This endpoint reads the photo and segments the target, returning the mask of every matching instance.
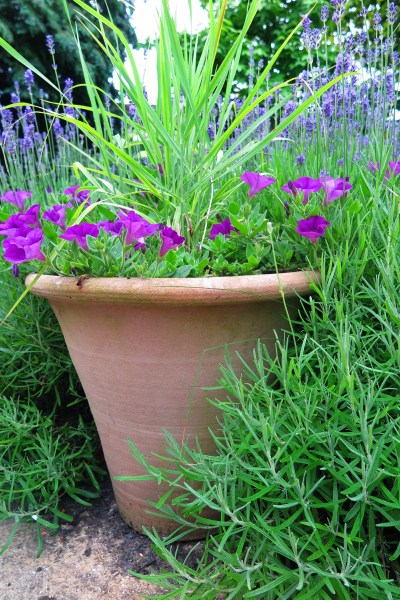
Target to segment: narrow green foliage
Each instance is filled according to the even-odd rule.
[[[154,531],[148,532],[158,553],[172,566],[172,574],[166,571],[146,578],[167,590],[159,598],[174,598],[183,588],[187,598],[276,600],[280,598],[300,600],[339,597],[347,600],[400,599],[400,478],[400,397],[399,294],[400,217],[389,186],[384,182],[371,194],[367,191],[360,201],[363,209],[335,227],[343,233],[330,240],[321,267],[321,280],[312,297],[304,300],[300,322],[291,324],[294,330],[278,348],[278,359],[272,360],[261,342],[255,352],[253,365],[243,365],[243,374],[236,373],[227,361],[220,383],[226,392],[226,401],[214,401],[221,414],[221,429],[215,436],[217,454],[210,456],[178,444],[167,434],[168,459],[177,462],[172,474],[170,461],[165,468],[155,469],[133,449],[133,453],[153,477],[170,482],[171,489],[178,493],[172,504],[167,498],[151,508],[176,520],[178,530],[165,540]],[[196,570],[179,560],[170,547],[171,542],[179,539],[191,518],[193,528],[201,529],[208,535],[204,553]],[[206,508],[215,510],[215,517],[203,516]]]
[[[74,426],[71,422],[60,426],[54,425],[54,414],[46,416],[31,402],[15,401],[0,395],[0,522],[9,519],[14,520],[15,524],[7,541],[0,550],[0,555],[8,548],[20,523],[36,523],[38,546],[38,554],[40,554],[43,530],[57,531],[60,520],[72,521],[71,517],[62,510],[61,497],[68,495],[79,503],[86,505],[98,495],[99,489],[98,479],[104,472],[94,464],[93,426],[89,427],[79,418]],[[83,484],[84,488],[80,489],[78,484]]]

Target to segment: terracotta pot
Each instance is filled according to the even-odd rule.
[[[239,368],[236,350],[246,361],[250,361],[257,338],[262,338],[272,353],[276,337],[287,324],[280,290],[283,290],[289,310],[293,315],[299,304],[298,295],[309,294],[311,273],[295,272],[282,274],[184,279],[149,279],[91,278],[79,282],[74,278],[42,275],[29,291],[48,299],[60,323],[70,354],[79,376],[96,423],[111,478],[122,475],[140,475],[144,472],[130,454],[127,442],[128,437],[148,458],[153,453],[163,454],[165,443],[163,428],[167,429],[177,440],[193,441],[197,437],[204,451],[212,451],[209,428],[216,428],[216,413],[206,396],[216,397],[217,392],[206,392],[202,388],[215,386],[220,375],[219,365],[225,363],[225,353],[228,349],[234,365]],[[166,534],[176,528],[175,524],[148,514],[147,500],[157,501],[167,490],[153,481],[128,482],[112,480],[117,504],[123,519],[136,529],[156,527],[161,534]],[[30,275],[27,280],[28,286],[36,276]]]

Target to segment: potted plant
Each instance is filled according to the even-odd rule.
[[[214,64],[228,0],[222,0],[218,18],[210,8],[210,29],[203,49],[199,49],[193,37],[179,36],[167,2],[163,0],[157,54],[158,101],[154,107],[148,101],[127,40],[106,16],[80,0],[75,0],[79,20],[109,57],[120,80],[120,102],[104,97],[92,81],[86,61],[81,53],[92,123],[70,101],[68,90],[63,92],[57,116],[81,130],[98,153],[83,153],[83,161],[73,166],[86,180],[64,190],[68,200],[43,209],[38,200],[23,190],[7,190],[1,197],[11,214],[0,224],[5,260],[10,262],[16,275],[22,263],[33,272],[27,278],[28,291],[48,299],[57,316],[96,422],[121,515],[137,529],[156,525],[161,533],[170,531],[174,524],[147,514],[146,503],[168,492],[144,475],[142,482],[115,481],[114,476],[143,474],[128,452],[128,437],[145,455],[162,453],[165,428],[179,441],[199,439],[204,450],[211,441],[208,428],[217,427],[216,414],[206,395],[217,395],[216,385],[219,367],[226,355],[240,368],[236,352],[250,362],[256,339],[263,338],[272,352],[275,340],[299,306],[299,296],[310,293],[313,271],[298,270],[318,266],[318,239],[325,235],[337,198],[346,194],[351,185],[343,179],[303,177],[280,186],[273,174],[254,168],[264,146],[271,143],[297,116],[339,79],[329,82],[271,130],[271,118],[282,106],[276,94],[284,84],[268,89],[268,75],[288,38],[268,63],[243,101],[234,100],[235,73],[239,63],[244,39],[259,6],[259,0],[251,0],[243,29],[221,65]],[[120,57],[118,48],[124,46],[130,70]],[[256,141],[254,133],[263,126],[263,141]],[[263,103],[273,97],[276,101],[266,108]],[[55,118],[54,112],[43,108],[49,117]],[[2,47],[11,50],[3,39]]]

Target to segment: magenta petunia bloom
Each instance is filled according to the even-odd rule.
[[[14,205],[20,210],[22,211],[24,207],[25,200],[31,197],[32,193],[31,191],[16,190],[16,191],[9,190],[1,196],[1,200],[6,201],[4,202],[9,202]]]
[[[39,213],[40,209],[40,205],[38,204],[31,207],[24,213],[23,212],[12,215],[4,222],[0,222],[0,235],[4,235],[8,237],[14,237],[17,235],[24,235],[23,230],[27,228],[32,228],[40,227]]]
[[[105,221],[98,223],[99,227],[102,227],[103,229],[106,233],[110,233],[114,235],[120,235],[123,229],[123,221],[119,220],[117,220],[113,222],[111,221]]]
[[[372,171],[374,172],[378,171],[380,167],[380,163],[378,162],[373,162],[369,161],[367,164],[367,168]]]
[[[342,178],[334,178],[329,176],[321,177],[321,180],[324,192],[324,206],[326,206],[342,196],[346,196],[348,191],[353,187],[346,179]]]
[[[388,179],[390,178],[390,174],[392,174],[394,176],[398,175],[400,172],[400,161],[395,162],[391,161],[389,161],[389,169],[386,171],[385,178]]]
[[[90,194],[90,190],[83,189],[78,192],[77,190],[81,187],[80,185],[76,185],[76,186],[69,187],[65,189],[63,193],[72,197],[72,200],[80,204],[88,200],[89,200]]]
[[[97,238],[99,233],[99,225],[92,224],[88,223],[81,223],[67,228],[64,233],[59,236],[61,238],[71,242],[75,240],[78,245],[82,248],[87,251],[89,250],[87,243],[86,237],[89,236]]]
[[[69,203],[64,205],[55,205],[53,206],[42,214],[42,219],[52,222],[58,226],[63,230],[65,230],[66,224],[66,211],[68,206],[73,206]]]
[[[233,227],[229,218],[226,219],[222,221],[223,222],[213,224],[211,228],[209,237],[212,241],[217,235],[221,234],[225,236],[229,236],[232,231],[239,231],[234,227]]]
[[[182,245],[185,241],[185,237],[179,235],[176,231],[169,227],[165,227],[160,230],[160,235],[162,242],[159,254],[160,257],[164,256],[169,250],[177,248]]]
[[[322,184],[320,179],[314,179],[310,177],[302,176],[296,180],[290,181],[281,188],[283,190],[291,194],[295,197],[302,192],[304,194],[302,202],[304,205],[308,203],[310,193],[317,192],[322,188]]]
[[[308,238],[313,244],[316,243],[317,239],[325,234],[325,228],[331,224],[321,216],[317,216],[313,216],[303,220],[298,221],[296,232],[300,235]]]
[[[395,162],[393,161],[389,161],[388,165],[388,169],[386,170],[384,178],[385,180],[389,180],[391,176],[395,176],[399,174],[400,172],[400,161]],[[380,168],[380,163],[378,162],[371,162],[371,161],[367,163],[367,168],[372,171],[375,172],[379,170]]]
[[[3,240],[4,255],[4,259],[10,262],[17,264],[32,260],[39,260],[43,261],[47,259],[40,249],[44,235],[42,229],[36,228],[38,229],[30,229],[26,236],[17,236]]]
[[[144,243],[144,238],[153,234],[161,228],[161,224],[150,224],[147,220],[136,213],[135,211],[131,210],[131,211],[119,213],[123,226],[126,230],[125,244],[128,245],[134,242],[139,242]]]
[[[137,213],[133,210],[125,210],[117,214],[123,220],[129,220],[133,222],[138,222],[146,224],[149,224],[148,220],[143,217]]]
[[[259,192],[276,182],[275,178],[264,176],[256,172],[246,172],[241,175],[241,180],[249,185],[249,198],[251,198]]]

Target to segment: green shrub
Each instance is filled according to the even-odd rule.
[[[272,361],[260,343],[252,365],[244,365],[244,377],[239,377],[227,363],[221,382],[228,399],[217,404],[221,412],[221,431],[215,436],[217,455],[211,456],[178,445],[169,435],[165,468],[153,469],[131,444],[133,454],[156,479],[170,481],[172,491],[181,493],[169,505],[167,496],[153,509],[175,519],[178,527],[191,517],[195,526],[208,534],[204,554],[196,570],[176,558],[169,544],[180,537],[180,530],[163,540],[155,531],[149,532],[157,552],[168,561],[173,571],[147,576],[152,582],[162,584],[167,592],[157,598],[289,599],[306,600],[337,598],[343,599],[400,598],[400,479],[400,413],[399,278],[400,225],[398,208],[384,184],[372,192],[367,183],[359,201],[362,208],[336,227],[344,232],[331,246],[321,266],[321,284],[314,288],[315,296],[305,301],[300,323],[296,323],[280,351],[278,360]],[[201,513],[205,506],[217,510],[215,519],[204,518]]]
[[[31,402],[13,400],[0,395],[0,522],[11,518],[15,523],[8,540],[0,550],[0,554],[5,551],[11,542],[20,523],[35,523],[36,527],[39,554],[42,546],[42,527],[55,531],[58,527],[59,519],[72,521],[71,517],[60,509],[60,501],[63,495],[67,495],[82,504],[89,505],[89,500],[97,496],[99,489],[98,478],[104,472],[95,465],[94,457],[96,446],[93,426],[89,426],[80,418],[75,419],[75,423],[65,423],[59,426],[54,423],[54,415],[45,415]],[[80,482],[84,484],[84,490],[77,487]]]
[[[0,352],[1,358],[0,381],[0,393],[9,395],[14,394],[26,397],[47,399],[51,406],[55,398],[55,391],[63,398],[68,393],[70,397],[76,396],[81,397],[82,393],[78,379],[67,350],[63,336],[55,316],[49,304],[46,300],[28,294],[8,318],[0,327]],[[24,290],[24,282],[14,278],[8,265],[6,269],[5,262],[0,262],[1,276],[0,297],[0,323]]]

